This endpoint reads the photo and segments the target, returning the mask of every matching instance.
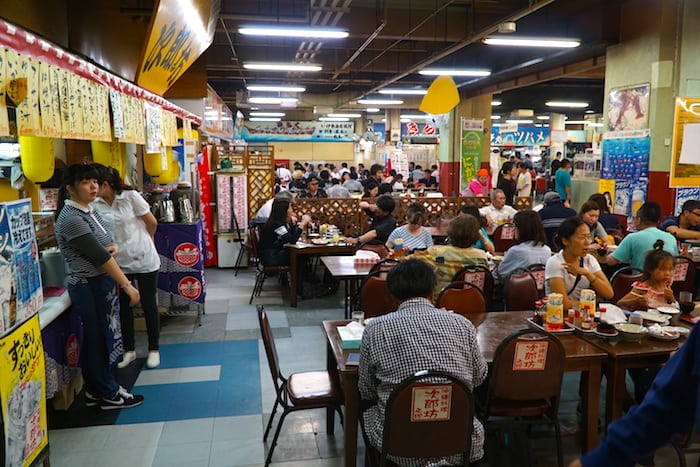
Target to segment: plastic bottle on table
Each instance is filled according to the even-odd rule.
[[[558,293],[550,293],[548,299],[546,309],[545,328],[549,331],[561,330],[564,324],[563,309],[563,295]]]

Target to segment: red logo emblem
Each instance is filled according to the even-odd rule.
[[[201,282],[197,279],[193,277],[186,277],[179,281],[177,288],[180,295],[187,299],[192,300],[196,300],[201,294],[202,290],[202,286]]]
[[[436,131],[434,127],[433,127],[428,123],[427,122],[424,126],[423,130],[424,134],[429,135],[431,136],[435,134]]]
[[[198,248],[194,244],[187,242],[179,244],[174,251],[174,258],[177,263],[185,267],[191,267],[197,264],[200,258],[200,253]]]
[[[411,121],[410,120],[407,124],[407,132],[409,136],[412,136],[418,134],[419,130],[418,126],[415,122]]]

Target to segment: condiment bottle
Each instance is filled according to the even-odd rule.
[[[573,325],[575,320],[575,310],[572,308],[570,308],[567,313],[567,322],[572,325]]]
[[[599,322],[607,322],[606,316],[607,309],[606,307],[601,305],[599,308]]]
[[[535,310],[533,320],[536,323],[542,325],[543,323],[543,318],[542,314],[543,310],[543,304],[541,300],[537,300],[535,304]]]
[[[575,310],[574,325],[575,327],[580,328],[581,328],[581,314],[579,310]]]
[[[563,315],[563,295],[558,293],[551,293],[548,297],[546,309],[545,328],[551,331],[562,329],[564,320]]]
[[[590,321],[594,321],[596,305],[596,295],[594,290],[590,289],[582,289],[580,297],[580,309],[582,312],[582,318],[586,318],[583,315],[583,310],[586,309],[590,316],[588,317]]]

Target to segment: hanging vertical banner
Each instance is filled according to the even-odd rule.
[[[146,101],[143,102],[144,107],[146,140],[146,153],[159,153],[162,145],[162,130],[161,107]]]
[[[35,316],[11,333],[0,339],[0,400],[2,405],[5,445],[5,465],[15,467],[27,466],[31,465],[48,444],[47,420],[45,396],[46,392],[46,378],[43,348],[38,316]]]
[[[198,176],[199,174],[200,196],[200,216],[202,221],[203,227],[204,247],[206,256],[204,266],[214,266],[217,264],[216,243],[214,236],[214,223],[211,202],[211,178],[209,174],[209,146],[204,146],[201,153],[196,157]]]
[[[461,173],[460,192],[465,191],[471,180],[475,178],[477,170],[480,168],[483,134],[484,120],[469,120],[461,117]]]

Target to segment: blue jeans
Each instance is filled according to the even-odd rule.
[[[72,305],[80,317],[83,324],[83,346],[80,353],[80,363],[86,390],[96,397],[102,397],[111,398],[118,392],[119,386],[112,373],[112,369],[123,352],[118,315],[114,318],[114,312],[118,312],[118,300],[115,282],[109,276],[104,275],[91,278],[82,283],[68,285],[68,290]]]
[[[148,338],[148,350],[159,350],[159,337],[160,327],[159,312],[156,299],[158,270],[147,273],[141,273],[125,274],[129,280],[136,280],[141,299],[140,300],[145,319]],[[120,303],[120,313],[122,332],[125,350],[130,351],[135,351],[135,343],[134,320],[133,309],[129,303],[131,299],[121,290],[119,297]]]

